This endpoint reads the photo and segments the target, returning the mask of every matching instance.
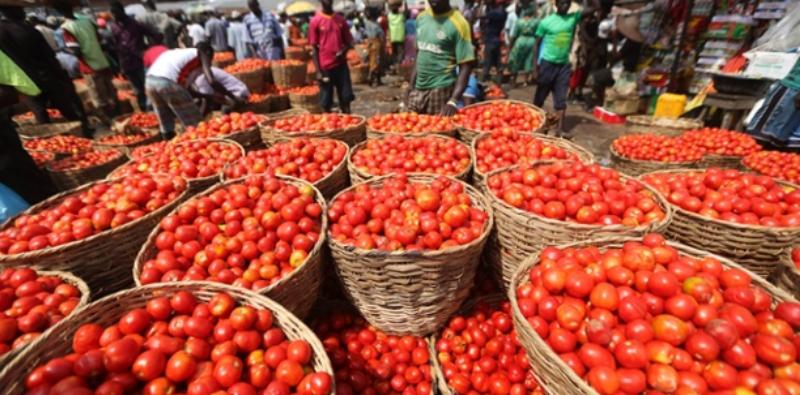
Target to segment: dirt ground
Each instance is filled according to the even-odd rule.
[[[585,111],[582,104],[569,104],[564,125],[565,130],[571,132],[574,142],[584,147],[594,154],[598,162],[602,164],[607,164],[608,156],[608,147],[613,140],[624,134],[624,127],[620,125],[611,125],[603,123],[593,118],[593,116]],[[369,117],[379,113],[384,113],[398,110],[401,103],[404,84],[398,77],[388,76],[381,87],[371,88],[365,85],[354,85],[356,100],[351,106],[354,113]],[[532,102],[536,87],[522,87],[512,88],[508,83],[502,87],[509,95],[510,99]],[[552,104],[549,98],[545,105],[545,110],[553,111]]]

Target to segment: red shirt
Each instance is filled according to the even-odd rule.
[[[150,68],[155,61],[157,60],[160,55],[169,50],[166,46],[156,45],[146,50],[143,55],[143,63],[146,68]]]
[[[346,61],[346,56],[336,57],[336,52],[342,49],[353,40],[346,19],[339,14],[327,15],[319,11],[312,19],[309,25],[308,38],[309,44],[314,45],[318,45],[320,68],[323,70],[331,70]]]

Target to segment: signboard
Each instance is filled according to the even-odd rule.
[[[750,60],[749,64],[744,73],[745,76],[765,78],[779,80],[785,77],[793,67],[798,58],[798,54],[794,53],[764,52],[755,52]]]

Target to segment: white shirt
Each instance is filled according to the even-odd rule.
[[[511,38],[513,37],[516,25],[518,18],[516,11],[513,11],[507,15],[506,23],[504,29],[506,32],[506,41],[510,46]]]
[[[249,92],[245,84],[235,77],[228,73],[218,68],[213,67],[212,70],[213,77],[236,97],[245,98],[249,97]],[[207,95],[213,95],[215,92],[211,85],[209,84],[204,75],[199,75],[194,81],[193,87],[196,92]]]
[[[188,35],[192,38],[192,42],[195,47],[198,43],[206,41],[206,33],[204,28],[198,24],[195,23],[188,26],[187,29]]]
[[[198,75],[202,73],[202,69],[197,49],[193,48],[179,49],[170,50],[161,54],[158,58],[148,70],[147,77],[160,77],[177,83],[182,86],[186,86],[191,82],[195,80]]]
[[[282,37],[284,43],[284,47],[288,47],[290,45],[289,40],[289,27],[293,24],[287,19],[285,23],[281,24],[283,31]]]

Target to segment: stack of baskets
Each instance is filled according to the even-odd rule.
[[[790,294],[796,299],[800,300],[800,273],[792,258],[792,250],[800,248],[800,244],[788,249],[781,255],[778,267],[776,267],[768,277],[768,281]]]
[[[369,80],[369,65],[358,65],[350,67],[351,80],[353,84],[367,84]]]
[[[320,94],[318,89],[313,91],[308,93],[290,90],[288,96],[291,108],[301,108],[313,113],[322,113],[319,101]]]
[[[81,122],[77,121],[72,122],[65,122],[45,124],[30,124],[22,126],[18,129],[18,133],[23,139],[46,138],[58,135],[71,135],[80,137],[82,134],[82,129]]]
[[[273,62],[271,66],[272,75],[275,85],[283,89],[289,89],[304,86],[307,78],[307,67],[305,63],[285,61],[283,62]]]
[[[252,70],[235,72],[232,75],[244,83],[250,93],[263,93],[266,86],[267,80],[265,68],[259,67]]]
[[[308,52],[302,47],[290,46],[285,49],[286,59],[293,60],[302,61],[300,62],[305,62],[309,60]]]

